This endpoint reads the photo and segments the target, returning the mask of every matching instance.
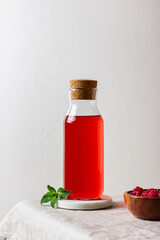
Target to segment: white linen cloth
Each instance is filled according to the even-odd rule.
[[[113,207],[108,209],[89,211],[81,211],[58,209],[54,209],[49,206],[40,206],[39,201],[23,201],[14,206],[2,221],[0,225],[0,240],[120,240],[125,239],[130,240],[149,239],[160,240],[160,221],[147,221],[138,219],[131,215],[125,206],[122,197],[115,197],[113,200]]]

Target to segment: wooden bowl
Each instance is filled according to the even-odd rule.
[[[150,220],[160,220],[160,198],[158,197],[152,198],[137,196],[128,194],[133,191],[128,191],[124,193],[124,200],[127,207],[132,214],[136,217],[141,219]]]

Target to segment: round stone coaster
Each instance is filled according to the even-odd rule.
[[[100,199],[96,200],[77,200],[63,199],[58,201],[58,206],[59,208],[75,210],[89,210],[100,209],[107,208],[111,206],[112,206],[112,198],[108,196],[103,195]]]

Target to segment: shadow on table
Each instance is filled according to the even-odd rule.
[[[118,202],[113,202],[112,208],[125,208],[126,206],[124,202],[125,201],[120,201]]]
[[[78,210],[80,211],[100,211],[104,210],[102,211],[111,209],[116,208],[126,208],[126,206],[124,202],[123,201],[115,202],[113,200],[112,205],[112,206],[106,208],[98,209],[94,209],[88,210],[90,209],[86,210],[88,209],[84,210],[86,209],[82,210]],[[73,210],[76,211],[77,211],[77,210]]]

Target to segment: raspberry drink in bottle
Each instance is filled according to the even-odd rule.
[[[70,106],[65,119],[64,126],[64,186],[66,190],[72,190],[68,198],[71,199],[97,199],[101,197],[103,193],[103,120],[97,108],[96,101],[97,81],[93,80],[78,80],[70,80]]]

